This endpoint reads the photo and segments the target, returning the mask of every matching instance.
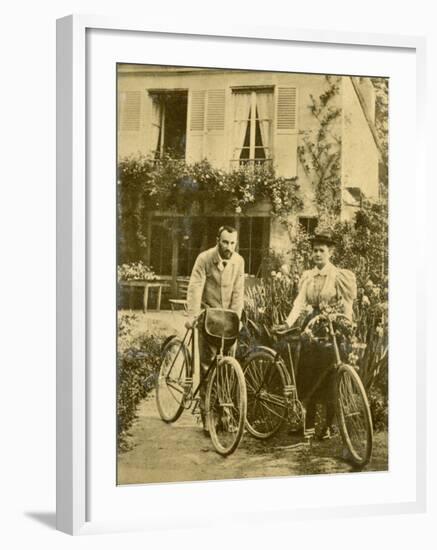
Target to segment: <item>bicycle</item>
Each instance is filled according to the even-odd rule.
[[[215,316],[211,336],[220,340],[220,350],[210,364],[205,376],[199,376],[200,382],[194,387],[193,377],[200,373],[200,367],[198,347],[198,318],[192,327],[187,330],[182,340],[176,336],[169,337],[163,346],[162,357],[156,389],[156,400],[158,411],[162,419],[167,423],[176,422],[185,409],[192,409],[192,414],[200,414],[200,387],[206,383],[205,411],[207,427],[214,447],[219,454],[226,456],[234,452],[240,444],[244,431],[247,407],[246,387],[244,375],[241,366],[233,355],[224,355],[225,339],[231,347],[231,353],[238,336],[239,322],[238,316],[234,311],[212,308],[208,308],[209,317]]]
[[[248,406],[246,426],[250,434],[259,439],[267,439],[276,433],[286,419],[292,424],[300,426],[307,441],[311,440],[314,435],[314,429],[307,430],[305,426],[306,406],[330,372],[334,374],[334,394],[335,408],[338,426],[343,442],[349,453],[349,458],[354,465],[361,468],[365,466],[371,458],[373,442],[373,428],[369,404],[364,387],[355,367],[345,363],[341,359],[337,335],[338,325],[350,322],[343,314],[321,313],[309,321],[305,330],[307,334],[319,323],[327,324],[327,335],[314,338],[318,343],[331,347],[334,353],[334,361],[316,382],[303,402],[299,399],[295,371],[300,351],[301,331],[298,327],[272,333],[266,329],[268,335],[279,343],[285,344],[285,360],[277,350],[266,346],[258,346],[247,352],[242,362],[246,381]],[[253,328],[257,329],[256,325],[252,324]]]

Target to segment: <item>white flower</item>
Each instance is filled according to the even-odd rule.
[[[240,212],[241,214],[242,210],[240,206],[238,206],[235,208],[235,212],[239,214]]]
[[[362,300],[362,305],[368,306],[369,304],[370,306],[370,301],[368,297],[365,295],[363,295]]]
[[[276,277],[276,271],[272,270],[271,272],[271,276],[274,277]]]
[[[290,269],[288,265],[286,264],[282,264],[284,265],[281,265],[280,269],[283,275],[289,275],[290,271]]]

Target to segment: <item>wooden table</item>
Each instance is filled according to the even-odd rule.
[[[128,281],[120,281],[120,286],[128,287],[130,290],[130,295],[129,306],[131,309],[131,295],[134,288],[144,288],[143,301],[143,311],[147,312],[148,307],[149,289],[152,288],[157,288],[157,305],[156,310],[160,311],[161,300],[162,294],[162,289],[170,286],[169,284],[157,281],[149,280],[132,280]]]

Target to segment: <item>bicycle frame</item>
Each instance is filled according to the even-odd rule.
[[[335,361],[331,367],[326,368],[325,372],[318,379],[305,399],[305,403],[309,402],[315,393],[319,388],[331,370],[337,368],[342,363],[338,346],[337,339],[333,325],[332,316],[328,314],[322,316],[328,321],[329,334],[332,346],[333,346]],[[292,385],[296,388],[296,397],[298,398],[294,365],[290,342],[287,342],[288,358],[288,364],[286,364],[290,372]]]
[[[306,411],[307,406],[328,375],[333,370],[338,368],[342,364],[337,339],[333,325],[333,320],[331,315],[327,314],[321,314],[328,322],[329,339],[333,347],[335,362],[326,368],[322,375],[318,379],[309,392],[302,401],[299,399],[296,376],[296,368],[298,364],[300,349],[299,343],[294,351],[290,341],[286,341],[286,353],[279,353],[276,345],[272,348],[264,346],[259,346],[255,349],[264,349],[272,353],[275,357],[275,361],[281,361],[285,368],[288,382],[284,389],[284,397],[287,403],[287,408],[289,417],[291,411],[295,410],[296,403],[300,403]],[[280,335],[275,335],[275,342],[280,342]],[[268,330],[265,331],[270,334]]]
[[[199,337],[199,330],[196,323],[192,328],[187,329],[182,340],[182,345],[173,359],[172,364],[168,372],[170,374],[183,347],[186,346],[190,351],[189,376],[186,376],[184,390],[184,408],[189,409],[195,403],[191,414],[196,414],[200,399],[199,394],[201,386],[205,384],[212,369],[216,366],[217,362],[223,354],[224,346],[224,338],[222,341],[220,350],[211,361],[206,373],[202,377],[200,370]],[[197,385],[193,388],[193,381],[196,374],[200,377]],[[235,348],[234,344],[231,349]]]
[[[372,424],[371,413],[364,387],[356,371],[357,367],[343,362],[341,354],[348,349],[348,344],[343,351],[343,344],[348,342],[350,334],[348,326],[343,326],[342,320],[348,320],[345,315],[333,313],[321,313],[309,321],[304,331],[310,338],[310,342],[326,343],[329,349],[328,357],[323,352],[317,361],[322,361],[315,381],[310,382],[311,387],[307,388],[304,399],[299,400],[296,371],[300,349],[299,344],[294,348],[293,342],[299,343],[301,334],[296,338],[293,330],[278,331],[271,333],[266,329],[267,335],[274,339],[273,349],[262,345],[254,347],[245,356],[246,367],[244,372],[251,384],[251,416],[247,423],[248,429],[255,438],[266,439],[277,432],[284,420],[302,430],[306,442],[289,445],[283,448],[292,448],[310,444],[315,434],[314,424],[308,429],[306,425],[306,415],[310,407],[312,421],[315,402],[314,396],[328,376],[332,375],[333,404],[337,416],[339,431],[351,460],[356,465],[362,467],[370,460],[372,449]],[[322,327],[322,337],[312,334],[312,326],[319,328],[320,319],[327,324]]]
[[[209,364],[202,365],[200,354],[204,352],[199,347],[199,329],[204,330],[197,322],[189,325],[183,338],[172,337],[165,345],[156,388],[156,399],[158,411],[162,419],[168,423],[175,422],[185,410],[191,409],[191,414],[200,413],[204,431],[209,433],[213,446],[220,455],[227,456],[236,450],[243,436],[247,409],[247,399],[245,379],[240,365],[237,360],[224,354],[227,335],[231,333],[229,344],[233,344],[235,339],[229,328],[236,329],[235,318],[232,325],[224,326],[218,337],[214,333],[220,332],[220,323],[224,316],[219,313],[214,319],[215,312],[211,312],[210,327],[214,339],[210,346],[211,353],[205,353]],[[210,334],[205,327],[205,333]],[[224,328],[228,328],[227,334]]]

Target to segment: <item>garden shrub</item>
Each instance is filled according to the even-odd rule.
[[[384,430],[388,428],[388,404],[387,395],[384,395],[382,392],[375,388],[371,388],[368,394],[369,403],[372,417],[373,427],[375,431],[380,431]]]
[[[388,412],[388,221],[386,204],[382,202],[365,202],[352,222],[337,222],[332,228],[337,244],[332,262],[339,267],[352,270],[356,274],[358,295],[354,308],[357,340],[367,345],[358,360],[359,372],[369,396],[370,404],[376,430],[387,426]],[[298,291],[298,281],[303,270],[311,267],[311,249],[309,237],[298,228],[289,231],[291,241],[290,250],[280,258],[277,254],[273,254],[269,260],[270,266],[278,266],[279,261],[283,260],[284,264],[259,281],[259,283],[246,291],[245,304],[245,315],[259,326],[265,325],[270,327],[274,324],[283,322],[288,315]]]
[[[161,347],[163,338],[154,334],[143,334],[132,339],[131,327],[135,319],[135,315],[126,315],[120,319],[118,328],[119,340],[117,371],[117,442],[119,451],[124,451],[129,448],[128,441],[129,432],[137,416],[138,405],[150,392],[154,387],[160,363]]]

